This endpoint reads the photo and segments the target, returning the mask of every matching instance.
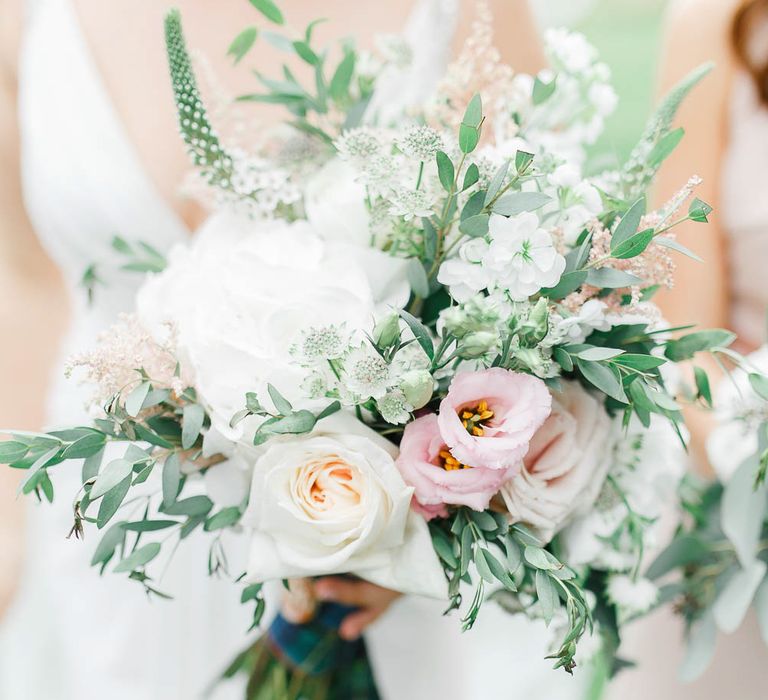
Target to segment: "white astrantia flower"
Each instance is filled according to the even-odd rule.
[[[609,599],[619,610],[620,618],[629,619],[646,613],[654,606],[658,599],[659,590],[651,581],[645,578],[633,579],[630,575],[620,574],[611,575],[606,586],[606,592]]]
[[[397,425],[406,423],[410,420],[413,407],[406,399],[405,395],[401,390],[397,389],[387,393],[381,398],[377,399],[376,404],[378,410],[386,422]]]
[[[339,154],[345,160],[358,161],[363,161],[379,154],[382,149],[382,140],[379,133],[367,127],[361,127],[345,131],[342,135],[334,144]]]
[[[435,158],[436,154],[439,150],[445,150],[445,145],[439,132],[429,126],[418,125],[409,128],[400,136],[395,140],[398,147],[403,154],[418,161],[431,162]]]
[[[321,372],[313,372],[312,374],[308,375],[302,383],[301,387],[307,397],[314,400],[325,397],[328,390],[328,380]]]
[[[539,219],[534,213],[524,213],[514,217],[507,218],[497,215],[491,215],[489,223],[490,245],[483,259],[483,267],[491,270],[495,273],[497,287],[506,290],[513,301],[524,301],[544,287],[551,287],[557,284],[565,268],[565,259],[554,247],[551,235],[543,229],[539,228]]]
[[[358,401],[364,401],[370,398],[379,399],[385,395],[392,382],[390,366],[368,343],[363,343],[358,347],[352,350],[342,361],[343,373],[340,381],[348,393]]]
[[[432,209],[434,202],[433,198],[425,190],[399,189],[388,198],[391,204],[390,213],[396,216],[401,216],[407,221],[416,218],[430,217],[433,213]]]
[[[489,286],[492,280],[490,273],[482,264],[488,250],[488,244],[483,238],[473,238],[460,246],[458,256],[447,260],[442,263],[438,275],[438,281],[449,288],[451,296],[457,301],[463,302]]]
[[[290,352],[300,364],[309,366],[341,358],[349,350],[349,335],[343,325],[330,325],[318,327],[311,327],[302,332],[300,341],[290,348]]]

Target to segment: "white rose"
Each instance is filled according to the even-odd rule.
[[[570,520],[589,511],[597,498],[611,463],[613,443],[611,439],[612,421],[598,399],[591,395],[576,382],[563,382],[563,393],[553,394],[552,413],[532,439],[521,471],[502,487],[501,494],[513,522],[525,522],[536,529],[544,540],[548,541]]]
[[[256,391],[264,405],[270,405],[265,386],[272,382],[290,401],[301,401],[307,371],[292,363],[288,350],[306,328],[345,323],[350,330],[371,328],[377,303],[401,305],[409,292],[402,262],[375,250],[324,241],[307,222],[257,222],[222,212],[212,217],[190,243],[173,250],[166,270],[148,280],[138,295],[138,315],[147,328],[161,334],[166,321],[175,326],[181,360],[193,376],[198,395],[209,410],[214,427],[229,439],[240,439],[248,421],[233,430],[228,425],[233,415],[244,406],[245,392]]]
[[[395,590],[444,598],[447,590],[444,576],[431,544],[426,522],[410,509],[413,489],[405,484],[394,462],[397,448],[348,414],[342,414],[324,422],[325,431],[297,439],[274,439],[255,466],[249,505],[242,522],[253,529],[247,577],[252,583],[284,578],[350,573]]]

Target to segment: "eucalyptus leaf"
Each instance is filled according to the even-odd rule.
[[[414,294],[423,299],[429,296],[429,279],[423,264],[416,258],[410,258],[406,264],[406,273],[409,284]]]
[[[162,510],[165,514],[172,515],[183,515],[189,517],[206,516],[213,507],[213,503],[207,496],[201,495],[189,497],[185,499],[179,500],[168,506],[163,506]]]
[[[95,549],[91,559],[91,565],[94,566],[107,563],[112,557],[116,549],[123,546],[125,539],[125,532],[123,528],[125,523],[120,522],[113,525],[105,531],[101,539]]]
[[[186,404],[183,409],[182,432],[182,447],[185,449],[191,449],[195,444],[202,428],[205,418],[205,409],[199,404]]]
[[[697,352],[706,351],[719,347],[727,347],[737,338],[732,332],[721,329],[708,330],[698,331],[685,335],[678,339],[668,341],[665,350],[666,357],[675,362],[691,359]]]
[[[399,313],[414,335],[418,343],[430,360],[434,360],[434,344],[426,327],[416,318],[408,312],[400,309]]]
[[[242,59],[250,50],[253,46],[258,36],[258,30],[254,25],[245,29],[237,35],[230,45],[227,54],[233,56],[235,64],[239,63]]]
[[[641,197],[630,208],[621,219],[613,233],[611,241],[611,249],[612,251],[619,245],[623,243],[633,236],[638,230],[642,218],[646,211],[646,201],[645,197]]]
[[[30,448],[26,444],[16,441],[8,440],[0,442],[0,464],[10,464],[25,457]]]
[[[636,257],[643,253],[654,239],[655,233],[653,229],[646,229],[635,234],[613,247],[611,254],[613,258],[620,259],[628,259]]]
[[[97,526],[99,529],[103,528],[115,514],[118,510],[129,490],[131,485],[131,477],[130,475],[110,490],[105,493],[100,503],[97,515]]]
[[[284,24],[284,18],[282,13],[276,4],[271,0],[249,0],[251,4],[273,23],[280,25]]]
[[[714,654],[717,635],[717,627],[711,609],[697,622],[693,624],[689,633],[685,657],[678,674],[681,681],[688,684],[700,677],[709,665]]]
[[[555,300],[561,299],[580,288],[587,280],[588,276],[588,271],[577,270],[563,274],[556,286],[549,288],[542,289],[541,294],[546,297]]]
[[[755,559],[768,504],[768,486],[764,483],[756,488],[754,487],[755,477],[758,467],[758,458],[756,454],[743,462],[730,478],[724,489],[721,506],[721,526],[723,531],[733,545],[742,567],[749,568]]]
[[[204,531],[214,531],[230,527],[239,521],[242,514],[239,507],[235,506],[230,506],[223,509],[207,519],[204,525]]]
[[[548,627],[553,617],[558,596],[549,575],[544,571],[540,569],[536,571],[535,580],[535,584],[542,615]]]
[[[758,396],[764,400],[768,401],[768,377],[757,373],[749,373],[749,380],[752,388]]]
[[[93,456],[102,450],[106,442],[106,438],[103,433],[97,432],[93,432],[82,437],[71,444],[62,452],[62,460],[86,458]]]
[[[626,272],[607,267],[595,269],[589,269],[586,281],[588,284],[599,288],[614,289],[640,285],[644,280],[636,276]]]
[[[459,230],[464,234],[471,237],[483,237],[489,232],[489,214],[479,214],[468,218],[460,223]]]
[[[162,476],[162,502],[164,507],[169,507],[175,502],[178,495],[181,478],[180,463],[178,455],[174,452],[167,457],[163,465]]]
[[[698,262],[703,262],[703,259],[692,251],[675,240],[661,236],[657,236],[655,239],[655,244],[663,246],[672,250],[674,250]]]
[[[756,559],[746,568],[740,570],[733,575],[718,596],[712,608],[713,615],[719,629],[728,634],[735,632],[741,624],[747,612],[760,583],[765,579],[766,564]]]
[[[599,363],[576,358],[576,363],[582,375],[594,386],[607,395],[622,403],[629,403],[620,380],[614,370],[607,366]]]
[[[602,361],[618,357],[624,353],[621,349],[601,347],[591,347],[576,353],[576,357],[589,361]]]
[[[150,390],[151,386],[149,382],[145,381],[140,384],[131,391],[125,399],[125,409],[129,416],[136,417],[141,410],[144,402]]]
[[[277,412],[282,415],[286,415],[292,412],[292,404],[286,399],[285,399],[278,389],[271,384],[268,384],[268,392]]]
[[[161,552],[161,545],[157,542],[151,542],[139,548],[115,566],[114,571],[116,573],[129,572],[144,566],[153,560]]]
[[[108,463],[98,476],[91,489],[89,497],[93,500],[102,496],[132,474],[133,467],[133,463],[124,459],[117,459]]]
[[[334,101],[339,102],[348,95],[355,68],[356,58],[356,54],[352,51],[347,51],[344,57],[338,66],[331,79],[329,87],[329,95]]]
[[[444,189],[449,192],[453,189],[455,174],[454,166],[449,156],[444,151],[437,151],[436,158],[439,180]]]
[[[497,195],[501,188],[507,175],[510,165],[510,161],[506,160],[495,172],[490,181],[484,198],[484,206],[488,206]]]
[[[493,212],[500,215],[509,217],[517,215],[521,213],[534,211],[542,207],[551,200],[551,196],[538,192],[508,192],[500,197],[493,205]]]

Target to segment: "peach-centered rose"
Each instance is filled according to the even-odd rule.
[[[444,517],[448,515],[446,504],[467,506],[476,510],[483,510],[487,508],[491,499],[498,491],[503,482],[518,468],[517,463],[508,470],[466,467],[453,460],[438,428],[438,417],[434,414],[428,414],[407,425],[401,443],[401,451],[396,464],[406,482],[415,488],[413,507],[428,520],[434,517]]]
[[[500,368],[491,368],[479,371],[458,373],[453,379],[446,397],[439,406],[438,425],[443,441],[456,461],[466,466],[500,470],[505,470],[517,466],[528,450],[529,441],[551,411],[551,396],[543,381],[537,377]]]
[[[574,518],[587,512],[591,509],[602,487],[613,457],[612,421],[601,402],[576,382],[563,382],[563,392],[555,395],[550,416],[533,437],[521,471],[504,484],[501,493],[512,521],[525,523],[533,527],[545,541],[549,540],[564,526]]]
[[[248,508],[242,522],[252,530],[247,579],[252,582],[343,573],[352,573],[378,584],[401,591],[437,596],[445,595],[445,580],[433,550],[425,521],[409,509],[414,489],[406,484],[395,465],[397,447],[348,414],[339,414],[320,423],[337,427],[305,437],[274,438],[255,464]]]

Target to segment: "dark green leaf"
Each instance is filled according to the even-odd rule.
[[[610,367],[600,363],[587,361],[577,358],[576,363],[582,375],[594,386],[607,395],[622,403],[627,403],[627,398],[622,386],[621,382],[615,371]]]
[[[546,297],[555,300],[561,299],[565,297],[569,294],[577,290],[587,279],[588,275],[587,271],[577,270],[577,271],[565,273],[555,287],[542,289],[541,294]]]
[[[689,207],[689,216],[692,221],[704,223],[708,223],[708,215],[714,210],[711,206],[698,198],[695,198],[691,203]]]
[[[711,407],[712,405],[712,395],[708,376],[705,370],[699,367],[694,367],[694,373],[698,396],[707,404]]]
[[[690,359],[698,352],[707,351],[719,347],[727,347],[737,338],[732,332],[721,329],[711,329],[709,330],[699,331],[688,334],[676,340],[668,341],[665,351],[666,357],[675,362]]]
[[[473,185],[478,182],[479,178],[479,170],[476,164],[472,163],[467,169],[464,176],[462,187],[462,191],[466,190]]]
[[[329,87],[329,95],[334,101],[339,102],[348,97],[351,82],[354,72],[356,57],[354,51],[347,51],[344,57],[338,66],[331,79]]]
[[[112,557],[117,547],[123,546],[125,539],[124,523],[118,522],[105,531],[92,556],[91,565],[94,566],[107,563]]]
[[[654,229],[646,229],[635,234],[618,244],[614,245],[616,239],[612,239],[612,247],[611,254],[613,258],[620,259],[629,259],[637,256],[643,253],[654,239]]]
[[[209,531],[214,531],[232,526],[239,521],[241,514],[239,507],[234,506],[224,508],[212,516],[207,519],[204,526],[204,530]]]
[[[294,49],[300,58],[310,65],[315,66],[319,64],[320,60],[317,55],[305,41],[294,41],[293,43]]]
[[[434,360],[434,347],[433,342],[426,327],[416,318],[405,310],[400,310],[399,313],[414,335],[418,343],[430,360]]]

